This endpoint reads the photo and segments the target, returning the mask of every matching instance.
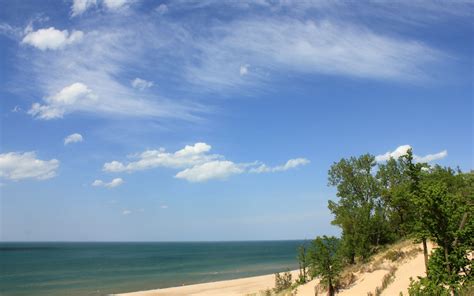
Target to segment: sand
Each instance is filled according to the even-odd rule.
[[[387,260],[379,260],[380,264],[375,268],[368,268],[369,271],[361,272],[356,272],[357,279],[353,285],[347,289],[339,291],[337,295],[345,296],[354,295],[367,295],[368,291],[374,293],[375,289],[381,285],[383,277],[389,273],[390,267],[396,267],[395,278],[382,293],[382,295],[389,296],[395,295],[398,296],[401,291],[406,296],[411,277],[414,279],[425,274],[424,265],[424,259],[421,251],[413,257],[396,262],[392,262]],[[274,287],[275,279],[274,274],[260,276],[199,284],[137,292],[120,294],[117,295],[136,296],[166,296],[189,295],[260,295],[260,292]],[[297,288],[297,296],[315,296],[315,287],[320,281],[316,279],[308,283]],[[408,244],[401,249],[405,251],[415,246]],[[295,280],[298,275],[298,271],[292,271],[292,276]],[[373,262],[382,257],[383,253],[376,256]],[[429,244],[430,251],[433,246]],[[377,264],[371,263],[373,267]],[[325,293],[320,293],[320,295],[325,295]]]
[[[274,274],[259,276],[214,282],[208,283],[189,285],[184,286],[152,290],[136,292],[120,294],[116,295],[137,296],[166,296],[189,295],[220,295],[218,296],[226,295],[231,296],[238,295],[257,294],[261,291],[273,288],[275,284],[275,278]],[[293,279],[297,278],[298,271],[291,271]]]

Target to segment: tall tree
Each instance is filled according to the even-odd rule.
[[[339,199],[337,202],[330,200],[328,206],[335,217],[332,223],[342,228],[342,236],[346,258],[347,258],[350,264],[355,262],[355,257],[358,256],[365,260],[370,254],[371,246],[385,241],[387,233],[384,230],[387,225],[380,197],[380,188],[378,180],[375,178],[373,170],[376,165],[374,156],[367,154],[356,158],[342,159],[338,162],[333,164],[329,171],[329,185],[336,186]]]

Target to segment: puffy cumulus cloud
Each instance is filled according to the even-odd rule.
[[[406,154],[409,149],[411,149],[411,146],[409,145],[402,145],[398,147],[393,151],[389,151],[384,154],[378,155],[374,158],[377,162],[381,162],[389,160],[391,158],[397,159],[402,156]]]
[[[95,0],[73,0],[73,3],[71,9],[71,16],[74,16],[72,17],[79,15],[83,13],[90,8],[97,5],[97,1]]]
[[[252,168],[249,171],[253,173],[261,173],[276,172],[280,172],[295,168],[299,166],[303,166],[309,164],[310,162],[308,159],[304,158],[294,158],[296,159],[291,159],[287,161],[284,165],[281,165],[273,167],[268,167],[267,165],[263,164],[259,165],[258,167]]]
[[[374,158],[378,162],[383,162],[388,160],[391,158],[397,159],[402,156],[407,154],[408,150],[413,148],[409,145],[402,145],[398,147],[393,151],[389,151],[384,154],[378,155]],[[446,149],[442,151],[434,154],[430,154],[423,156],[413,155],[414,161],[419,162],[430,162],[441,159],[445,158],[448,154]]]
[[[109,162],[104,164],[103,170],[109,172],[121,172],[125,171],[129,172],[149,169],[157,167],[180,168],[184,168],[200,164],[211,161],[221,157],[217,155],[206,154],[210,151],[211,146],[205,143],[197,143],[191,146],[187,144],[184,148],[173,153],[166,152],[166,150],[162,148],[155,150],[147,150],[134,157],[138,159],[137,161],[131,162],[126,165],[118,161]]]
[[[129,210],[126,209],[122,211],[122,215],[128,215],[132,213],[132,212],[133,211]]]
[[[0,154],[0,177],[12,180],[32,179],[43,180],[49,179],[56,176],[56,172],[60,163],[57,159],[45,160],[36,159],[36,152],[27,152],[23,153],[19,152],[10,152],[8,153]]]
[[[144,89],[152,87],[154,83],[152,81],[148,81],[137,77],[131,83],[133,87],[137,89],[144,90]]]
[[[212,147],[205,143],[196,143],[193,145],[187,145],[183,148],[173,153],[168,152],[163,148],[156,150],[147,150],[139,154],[132,156],[135,160],[127,163],[123,163],[115,160],[104,164],[103,171],[110,172],[131,172],[161,167],[177,169],[181,169],[174,177],[192,182],[201,182],[213,179],[225,179],[231,176],[248,172],[257,173],[281,172],[307,164],[311,161],[304,158],[289,159],[285,164],[278,166],[270,167],[260,162],[244,163],[236,163],[226,159],[222,155],[210,153]]]
[[[82,142],[83,140],[83,136],[81,134],[77,133],[74,133],[68,136],[64,139],[64,145],[67,145],[71,143],[75,143]]]
[[[18,91],[33,96],[41,92],[44,102],[36,102],[31,108],[31,114],[40,119],[61,118],[70,113],[85,113],[102,117],[119,116],[138,118],[170,118],[194,121],[199,119],[198,114],[210,112],[212,108],[199,103],[184,99],[171,99],[152,91],[137,93],[133,86],[123,80],[124,69],[129,69],[131,65],[138,65],[142,67],[144,55],[153,50],[154,46],[166,37],[160,35],[156,27],[141,23],[152,31],[145,30],[148,37],[136,34],[135,27],[122,26],[119,28],[101,25],[88,33],[79,46],[69,46],[58,53],[46,53],[38,51],[28,52],[19,67],[25,76],[31,78],[33,86]],[[74,100],[60,100],[61,94],[70,95],[66,90],[75,91],[80,91]],[[152,63],[149,67],[155,68],[156,64]]]
[[[98,179],[99,180],[95,180],[92,184],[92,186],[99,187],[103,187],[112,188],[117,187],[123,184],[124,182],[122,178],[114,178],[112,181],[108,182],[108,183]]]
[[[92,91],[87,85],[77,82],[63,88],[57,93],[51,96],[44,98],[46,104],[42,105],[39,103],[34,103],[28,113],[34,117],[45,120],[58,118],[62,118],[65,113],[71,112],[77,110],[86,110],[92,105],[97,104],[98,96],[92,92]]]
[[[40,29],[36,31],[32,31],[26,34],[21,42],[35,47],[41,50],[54,50],[61,49],[68,45],[81,41],[83,37],[84,33],[81,31],[73,31],[70,33],[66,30],[61,31],[54,28],[55,27],[51,27],[46,29]]]
[[[240,174],[244,172],[244,169],[240,166],[236,164],[231,161],[223,160],[216,160],[197,165],[179,172],[174,176],[180,179],[184,179],[191,182],[201,182],[206,181],[212,179],[225,179],[230,176],[236,174]]]

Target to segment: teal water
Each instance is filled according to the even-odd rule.
[[[304,241],[255,241],[253,242],[201,242],[125,243],[0,243],[0,295],[102,295],[160,288],[267,274],[297,268],[297,248]]]

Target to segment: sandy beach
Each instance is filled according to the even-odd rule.
[[[397,295],[401,292],[407,295],[407,291],[410,281],[410,277],[415,279],[419,276],[424,276],[424,261],[422,252],[420,250],[415,256],[404,259],[398,262],[391,262],[387,260],[379,260],[384,254],[384,252],[375,256],[371,263],[366,264],[368,270],[355,272],[356,280],[348,289],[340,290],[337,294],[343,296],[358,295],[367,295],[368,291],[374,293],[375,289],[381,285],[383,277],[389,273],[390,268],[396,267],[395,276],[393,282],[383,291],[382,295]],[[274,274],[237,279],[175,287],[120,294],[116,295],[129,296],[166,296],[191,295],[261,295],[264,290],[274,288],[275,280]],[[315,286],[320,282],[317,278],[297,288],[297,295],[311,296],[315,296]],[[406,251],[420,246],[410,245],[400,249]],[[298,275],[298,270],[291,271],[293,279],[296,279]]]
[[[231,296],[238,295],[244,295],[258,293],[264,290],[273,288],[275,283],[275,278],[274,274],[244,278],[206,283],[160,289],[120,294],[116,295],[129,296],[158,296],[197,295],[227,295]],[[297,278],[298,271],[291,271],[293,279]]]

